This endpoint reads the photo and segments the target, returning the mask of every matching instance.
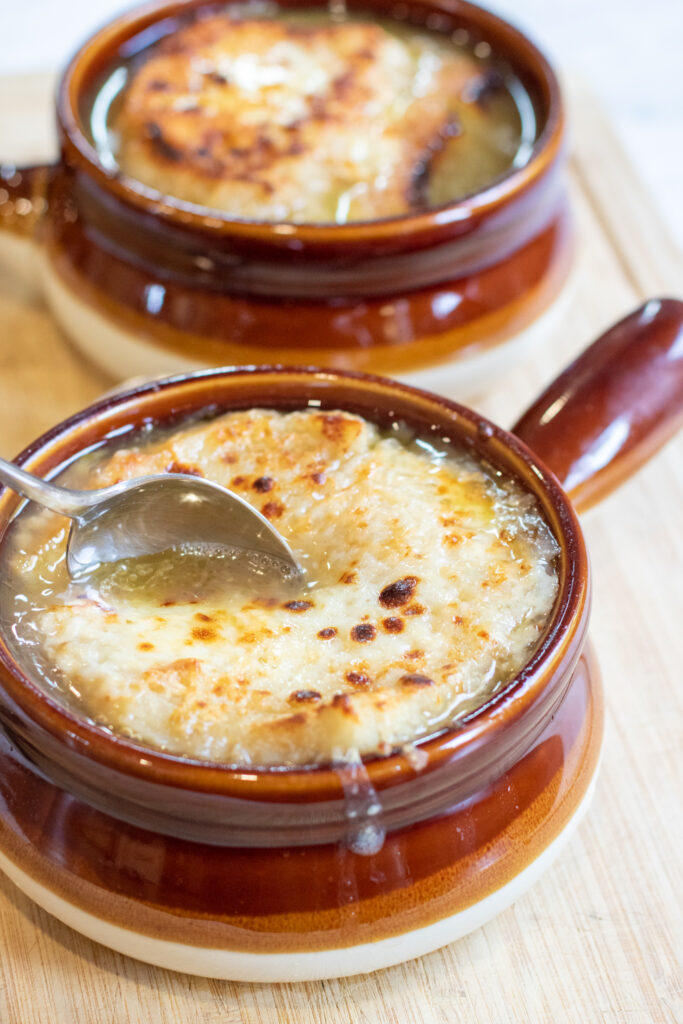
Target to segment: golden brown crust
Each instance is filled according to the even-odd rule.
[[[222,484],[241,477],[241,494],[259,506],[262,495],[254,483],[267,477],[282,511],[279,525],[318,585],[289,596],[218,595],[201,602],[112,599],[105,591],[99,603],[85,593],[38,616],[50,657],[77,687],[88,711],[152,744],[197,757],[266,764],[326,762],[351,750],[372,754],[413,740],[453,714],[473,707],[491,687],[517,670],[538,638],[558,586],[550,563],[556,549],[532,499],[461,453],[435,463],[352,414],[313,411],[284,414],[255,409],[183,429],[166,439],[115,453],[79,485],[101,486],[180,464]],[[457,520],[462,540],[455,548],[447,542]],[[314,473],[325,473],[324,488],[311,480]],[[54,562],[54,545],[45,550]]]
[[[466,54],[422,34],[400,39],[378,24],[356,22],[309,24],[283,19],[234,20],[223,14],[192,22],[156,46],[135,73],[124,94],[115,125],[120,141],[119,160],[125,173],[166,194],[243,217],[259,219],[325,220],[374,218],[404,213],[422,200],[414,186],[426,159],[453,130],[452,103],[476,70],[476,62]]]

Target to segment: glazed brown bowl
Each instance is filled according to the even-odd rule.
[[[113,434],[151,422],[169,424],[208,408],[214,413],[256,406],[287,410],[316,405],[353,411],[381,425],[399,418],[423,435],[449,436],[516,477],[536,496],[560,546],[559,593],[548,626],[529,662],[510,683],[456,725],[418,743],[419,754],[368,758],[352,778],[330,766],[243,769],[194,761],[153,750],[107,732],[57,703],[25,675],[0,637],[0,865],[13,880],[49,911],[86,934],[124,952],[172,968],[219,977],[272,981],[336,976],[375,969],[429,951],[469,931],[511,902],[537,877],[572,831],[591,794],[602,738],[602,698],[598,672],[586,643],[591,580],[584,542],[572,501],[582,508],[609,490],[669,436],[683,416],[683,302],[654,300],[607,333],[549,388],[509,434],[467,408],[386,379],[311,369],[225,369],[172,378],[105,399],[40,438],[16,460],[35,473],[48,477],[79,453]],[[0,528],[4,532],[20,504],[14,493],[0,493]],[[371,850],[361,841],[368,826],[380,832]],[[382,810],[370,820],[367,808],[377,797]]]
[[[485,44],[515,69],[534,105],[539,132],[529,161],[475,194],[443,206],[391,219],[335,225],[272,223],[239,220],[156,193],[103,165],[84,126],[84,108],[107,67],[138,40],[172,31],[200,0],[147,5],[117,18],[87,41],[69,64],[59,88],[57,114],[61,154],[54,167],[7,169],[0,183],[0,224],[40,244],[43,289],[62,327],[87,354],[115,377],[187,371],[202,366],[281,363],[385,373],[452,395],[483,386],[528,344],[547,336],[568,274],[571,247],[565,181],[565,118],[556,76],[544,57],[524,35],[494,15],[468,3],[443,0],[364,0],[349,6]],[[312,0],[279,0],[285,9],[315,6]],[[14,240],[6,230],[0,240],[5,248]]]

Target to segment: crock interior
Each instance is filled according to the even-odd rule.
[[[381,378],[319,371],[312,369],[252,368],[205,371],[144,386],[103,400],[56,427],[24,451],[17,460],[32,472],[48,477],[81,452],[111,435],[152,422],[168,426],[200,411],[211,414],[257,406],[289,410],[313,405],[320,408],[344,408],[386,427],[397,418],[406,421],[418,434],[446,437],[464,445],[518,479],[535,494],[560,545],[560,586],[552,617],[531,660],[513,680],[454,727],[418,743],[433,767],[461,753],[491,732],[498,732],[540,693],[567,654],[585,610],[587,598],[587,561],[581,533],[573,508],[552,476],[517,439],[465,408],[438,397]],[[20,670],[0,637],[0,663],[5,667],[0,682],[21,711],[53,734],[82,742],[93,757],[135,775],[149,773],[166,782],[182,781],[184,788],[239,794],[243,769],[197,762],[145,748],[120,737],[115,738],[56,703]],[[294,789],[302,792],[337,792],[340,782],[329,767],[258,769],[249,766],[249,785],[241,787],[253,798],[255,778],[265,800]],[[403,773],[414,771],[403,754],[367,759],[366,765],[373,784],[380,787],[395,785]],[[7,490],[0,495],[0,529],[3,534],[21,499]]]
[[[88,109],[90,98],[120,51],[135,52],[172,32],[197,9],[220,9],[240,0],[185,0],[144,7],[116,19],[90,38],[74,57],[62,80],[58,101],[58,117],[63,132],[94,175],[132,205],[174,218],[179,217],[185,225],[252,235],[287,227],[288,240],[321,241],[331,235],[336,241],[376,237],[411,229],[456,222],[461,230],[465,220],[500,204],[531,182],[541,169],[542,158],[557,135],[562,119],[559,86],[551,66],[533,43],[513,26],[485,10],[463,1],[454,6],[438,0],[416,0],[400,5],[391,0],[349,0],[348,8],[352,13],[365,11],[445,34],[464,28],[473,42],[488,42],[494,54],[510,64],[527,90],[534,106],[539,131],[529,161],[520,168],[512,168],[490,185],[471,196],[423,211],[383,219],[352,222],[345,224],[280,224],[235,218],[212,209],[200,207],[157,192],[123,175],[114,175],[103,166],[84,126],[84,111]],[[291,11],[325,6],[317,0],[277,0],[278,5]]]

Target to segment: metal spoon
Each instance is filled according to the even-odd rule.
[[[0,458],[0,480],[20,494],[55,512],[72,519],[67,548],[67,567],[72,576],[84,575],[105,563],[163,552],[170,549],[191,550],[193,554],[244,556],[245,565],[262,576],[270,571],[291,580],[302,578],[303,572],[287,542],[265,517],[239,496],[212,482],[186,474],[170,474],[142,477],[97,490],[83,491],[70,490],[44,481]]]

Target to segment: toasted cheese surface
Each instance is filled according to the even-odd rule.
[[[539,642],[557,595],[556,544],[534,500],[520,485],[451,446],[436,450],[423,441],[381,434],[375,426],[347,412],[251,410],[180,428],[171,435],[117,451],[88,471],[88,486],[102,486],[136,476],[169,471],[195,472],[236,490],[274,522],[304,563],[309,584],[290,594],[211,593],[204,599],[157,600],[134,592],[80,589],[63,578],[64,529],[52,519],[34,521],[13,555],[18,590],[28,594],[31,580],[52,584],[47,596],[17,628],[37,637],[49,671],[61,678],[85,714],[148,745],[193,758],[240,764],[277,765],[333,762],[350,750],[365,754],[384,753],[422,738],[476,706],[518,672]]]
[[[420,182],[431,159],[472,122],[476,149],[481,148],[489,178],[510,165],[510,151],[496,152],[495,131],[480,139],[486,112],[467,93],[481,78],[482,66],[470,52],[453,46],[448,40],[420,30],[393,32],[379,22],[352,20],[335,22],[324,16],[236,17],[227,11],[193,20],[151,48],[132,71],[113,124],[118,139],[117,160],[122,170],[130,177],[162,193],[245,219],[332,222],[381,218],[405,213],[424,203]],[[463,159],[477,161],[476,151]]]

